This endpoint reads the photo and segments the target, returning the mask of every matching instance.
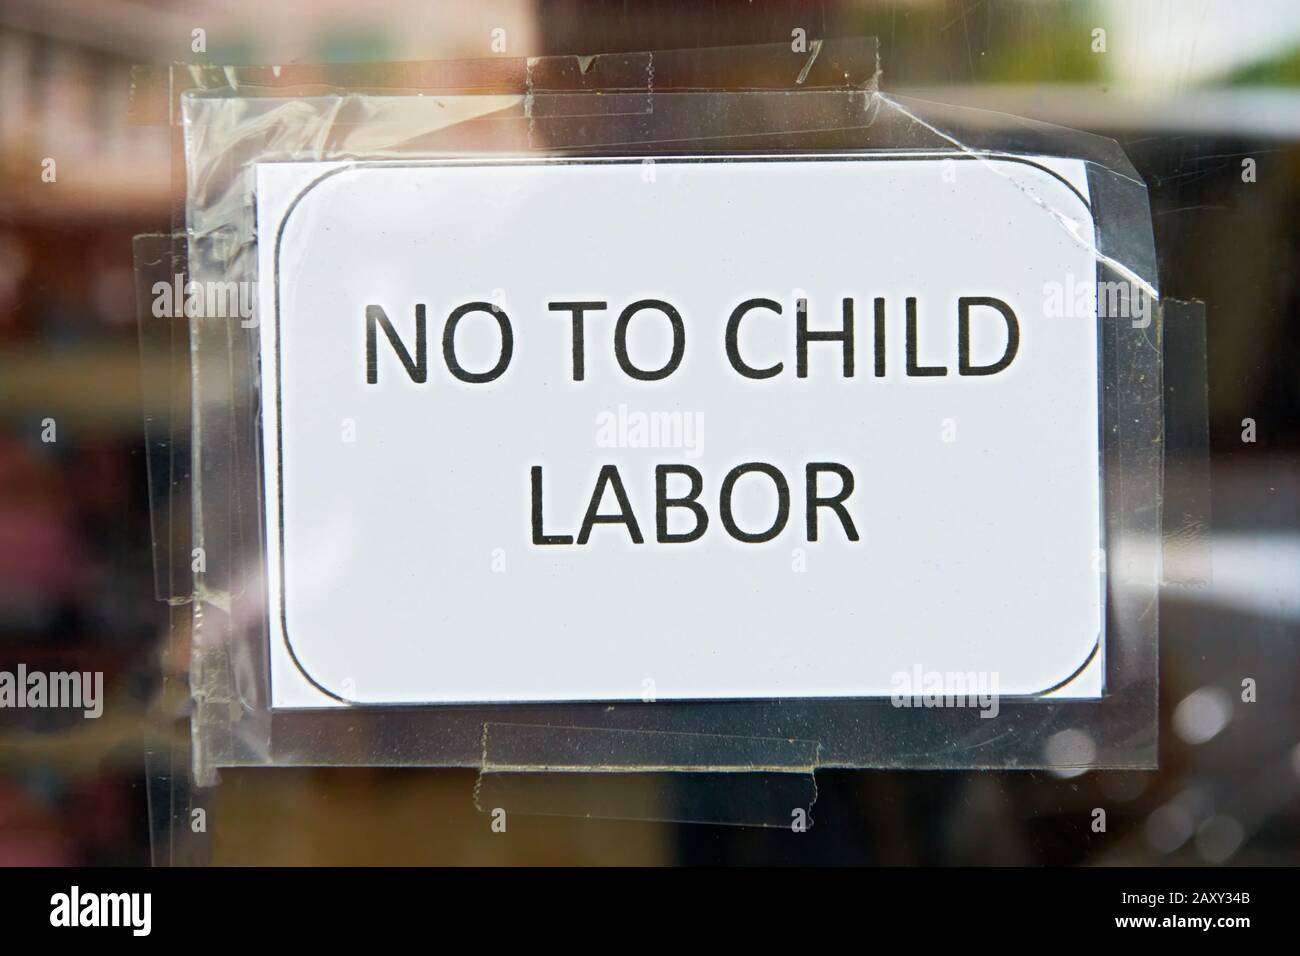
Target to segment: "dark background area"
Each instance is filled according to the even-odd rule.
[[[1161,604],[1161,770],[1154,772],[820,772],[810,832],[556,817],[512,816],[508,834],[494,834],[471,800],[476,774],[465,770],[322,769],[224,771],[210,808],[211,860],[221,863],[1163,863],[1300,863],[1300,279],[1300,17],[1289,2],[1153,4],[1110,2],[687,3],[125,2],[11,0],[0,8],[0,666],[105,671],[106,715],[89,722],[55,711],[0,711],[0,864],[149,863],[151,834],[145,754],[169,745],[160,713],[168,608],[155,601],[142,424],[141,364],[135,324],[131,236],[170,228],[169,131],[129,122],[131,63],[309,62],[491,56],[491,30],[507,30],[507,56],[606,52],[789,41],[792,37],[879,36],[885,92],[1027,116],[1116,138],[1149,186],[1164,294],[1204,302],[1207,332],[1211,514],[1205,540],[1214,574],[1202,587],[1166,587]],[[1094,807],[1107,808],[1107,833],[1091,831]],[[1258,682],[1258,702],[1241,702],[1244,678]],[[193,29],[205,30],[207,52],[192,52]],[[42,181],[44,159],[57,160],[57,181]],[[1095,28],[1106,29],[1107,52],[1092,51]],[[1243,182],[1244,159],[1255,160],[1255,182]],[[1243,442],[1244,419],[1255,421],[1256,441]],[[56,422],[56,441],[43,441],[47,418]]]

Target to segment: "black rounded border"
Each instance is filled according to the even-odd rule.
[[[1044,172],[1066,187],[1087,211],[1096,235],[1097,226],[1091,203],[1074,185],[1055,171],[1028,157],[994,152],[898,151],[855,154],[821,154],[813,152],[785,155],[762,155],[728,154],[669,157],[638,155],[571,157],[566,156],[449,158],[412,161],[336,161],[340,164],[304,185],[285,210],[277,227],[273,258],[276,389],[275,396],[276,416],[277,536],[279,540],[279,611],[281,638],[293,664],[308,683],[327,697],[349,707],[393,709],[492,704],[567,704],[632,702],[634,698],[573,699],[553,700],[422,702],[367,702],[348,699],[325,687],[306,670],[288,638],[286,591],[283,474],[280,268],[281,248],[287,224],[305,197],[325,181],[343,173],[368,168],[420,168],[450,166],[625,165],[640,165],[648,159],[657,164],[757,162],[894,162],[918,159],[935,160],[1016,162]],[[1084,661],[1064,679],[1046,689],[1023,695],[1012,695],[1008,700],[1040,699],[1069,685],[1097,658],[1102,649],[1105,624],[1106,592],[1103,584],[1101,604],[1102,628]],[[731,697],[723,698],[681,698],[674,701],[690,703],[757,701],[769,698]],[[806,697],[774,698],[778,700],[862,700],[883,699],[872,697]],[[1099,544],[1105,544],[1104,491],[1099,473],[1101,516]],[[1099,433],[1099,453],[1103,444]]]

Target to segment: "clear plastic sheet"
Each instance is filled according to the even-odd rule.
[[[677,800],[678,810],[599,806],[595,788],[519,791],[519,774],[689,773],[702,780],[730,773],[803,777],[796,800],[809,807],[816,794],[810,776],[819,767],[962,768],[1146,768],[1155,766],[1157,737],[1157,589],[1162,578],[1163,320],[1146,188],[1115,142],[1004,115],[903,100],[881,93],[874,40],[826,40],[799,54],[785,45],[608,56],[318,67],[177,67],[168,76],[141,75],[135,98],[139,114],[173,123],[184,150],[184,204],[174,237],[143,237],[137,247],[143,347],[170,353],[186,384],[147,382],[171,396],[172,420],[148,423],[159,597],[187,607],[193,775],[200,785],[212,784],[220,767],[317,765],[468,766],[481,768],[480,807],[505,794],[539,812],[574,812],[789,825],[789,791],[768,802]],[[1122,283],[1153,305],[1146,321],[1104,316],[1099,323],[1104,521],[1105,693],[1097,700],[1003,697],[998,721],[968,708],[899,709],[887,699],[807,699],[599,704],[527,704],[276,711],[269,704],[267,600],[259,434],[258,320],[162,322],[146,313],[145,291],[174,272],[196,282],[257,282],[253,164],[274,160],[355,161],[515,155],[652,156],[754,151],[769,153],[925,151],[981,162],[994,156],[1053,155],[1084,160],[1098,234],[1074,237],[1095,254],[1098,283]]]

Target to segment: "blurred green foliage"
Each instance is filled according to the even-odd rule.
[[[1300,86],[1300,44],[1278,55],[1255,62],[1230,73],[1223,81],[1223,85],[1230,86]]]

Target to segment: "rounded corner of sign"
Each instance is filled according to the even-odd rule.
[[[1078,186],[1072,183],[1060,172],[1047,165],[1038,158],[1026,155],[1008,155],[1001,158],[1008,162],[1020,163],[1047,175],[1082,205],[1089,225],[1095,230],[1096,222],[1091,195],[1085,195]],[[1050,215],[1060,214],[1059,205],[1043,201],[1042,209]],[[1069,156],[1052,157],[1052,158],[1068,162],[1086,162],[1086,160]]]
[[[273,636],[278,637],[291,665],[301,679],[316,692],[328,698],[330,702],[323,706],[356,706],[362,703],[329,688],[326,684],[312,675],[305,666],[289,637],[287,623],[282,616],[277,627],[278,634]],[[281,703],[280,708],[288,706]]]
[[[338,175],[355,169],[355,164],[344,164],[331,167],[304,184],[288,204],[276,228],[275,255],[278,264],[279,248],[290,222],[294,215],[305,202],[308,197],[317,191],[317,187]]]
[[[1040,699],[1070,697],[1070,687],[1080,678],[1097,662],[1102,659],[1104,632],[1100,629],[1082,661],[1068,673],[1066,677],[1032,696]],[[1088,693],[1087,698],[1104,696],[1105,687],[1104,672],[1097,694]]]

